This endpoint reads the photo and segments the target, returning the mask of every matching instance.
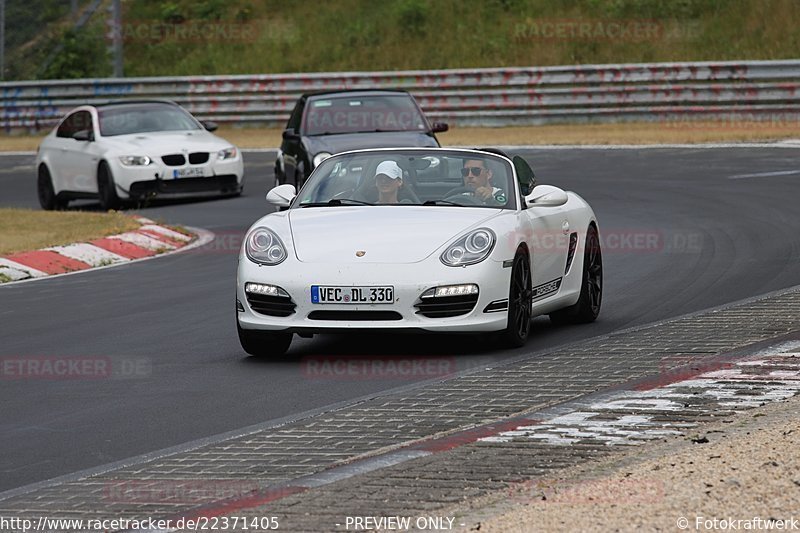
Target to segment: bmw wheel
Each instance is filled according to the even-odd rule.
[[[55,193],[50,173],[46,165],[43,164],[38,167],[37,184],[37,194],[41,207],[45,210],[60,210],[67,207],[68,201],[59,199],[58,195]]]
[[[580,296],[578,302],[572,306],[555,312],[549,315],[552,322],[559,324],[574,323],[586,323],[593,322],[599,314],[602,301],[603,275],[601,247],[598,230],[592,224],[587,231],[586,246],[584,253],[583,276]]]
[[[121,205],[121,201],[117,194],[115,185],[111,171],[107,163],[103,161],[99,164],[97,177],[98,187],[98,195],[101,208],[105,211],[119,209]]]

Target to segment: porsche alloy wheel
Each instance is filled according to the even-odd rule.
[[[502,333],[502,339],[507,346],[512,348],[521,347],[526,343],[530,330],[532,302],[532,285],[529,261],[525,253],[517,253],[513,262],[509,292],[508,317],[508,323],[506,328]]]
[[[586,323],[593,322],[599,314],[602,302],[603,277],[602,254],[598,231],[594,226],[590,226],[587,232],[586,243],[584,254],[583,274],[580,297],[577,303],[569,307],[550,314],[550,320],[557,324],[574,323]]]
[[[106,162],[101,162],[98,168],[98,174],[97,178],[98,186],[98,195],[101,208],[106,211],[119,209],[121,202],[116,192],[115,184],[109,167]]]
[[[244,351],[249,354],[258,357],[275,357],[284,355],[288,349],[292,341],[293,333],[248,330],[242,329],[237,320],[237,330],[240,343]]]

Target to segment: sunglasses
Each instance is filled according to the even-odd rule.
[[[482,172],[487,169],[481,167],[465,167],[460,170],[463,178],[469,176],[470,172],[476,177],[481,175]]]

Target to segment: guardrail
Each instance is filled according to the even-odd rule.
[[[639,64],[373,72],[98,79],[10,82],[0,83],[0,125],[4,130],[49,128],[72,107],[88,103],[103,103],[117,99],[166,98],[175,100],[201,119],[241,125],[283,126],[298,96],[304,92],[335,89],[400,88],[412,91],[430,119],[460,125],[499,126],[517,124],[539,125],[548,123],[681,120],[717,118],[794,121],[800,117],[800,61],[765,61]]]

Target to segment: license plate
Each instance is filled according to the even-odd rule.
[[[311,288],[311,302],[315,304],[389,304],[394,303],[393,286],[361,286],[357,287],[347,286],[321,286],[313,285]]]
[[[204,172],[203,168],[186,168],[182,169],[173,169],[173,178],[200,177],[204,177]]]

